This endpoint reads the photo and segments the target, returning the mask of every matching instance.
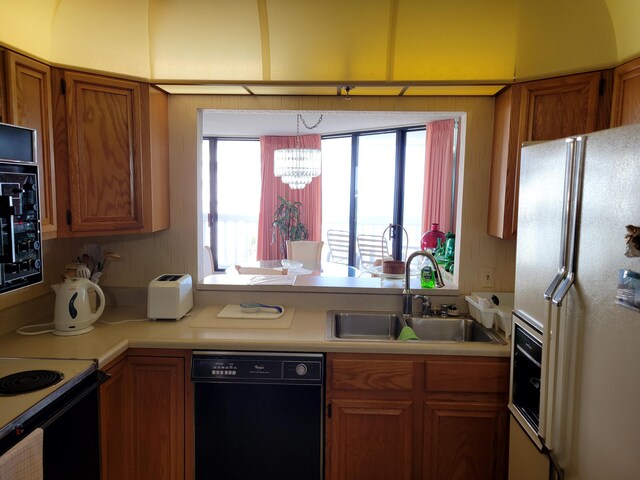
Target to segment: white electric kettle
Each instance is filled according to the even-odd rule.
[[[52,285],[52,289],[56,292],[56,297],[54,311],[54,334],[63,336],[76,335],[87,333],[95,329],[92,325],[100,316],[103,312],[105,305],[105,297],[101,288],[96,284],[85,278],[73,278],[65,279],[64,283]],[[89,294],[93,289],[99,298],[99,305],[94,313],[91,309]]]

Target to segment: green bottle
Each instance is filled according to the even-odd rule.
[[[420,281],[421,279],[421,288],[435,288],[434,272],[431,266],[424,266],[421,270]]]

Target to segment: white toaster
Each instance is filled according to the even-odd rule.
[[[166,320],[177,320],[183,317],[193,306],[192,277],[188,274],[163,274],[151,281],[148,288],[147,317],[151,319]]]

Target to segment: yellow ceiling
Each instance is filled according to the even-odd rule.
[[[353,95],[390,95],[477,94],[486,95],[515,80],[530,79],[610,67],[640,54],[640,0],[205,0],[0,0],[0,43],[57,65],[125,75],[161,83],[184,92],[195,90],[188,85],[205,84],[196,91],[203,94],[214,88],[238,94],[272,94],[320,91],[334,96],[341,85],[356,85]]]

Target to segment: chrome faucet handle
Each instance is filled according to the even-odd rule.
[[[419,299],[421,300],[422,310],[422,316],[424,317],[428,317],[432,315],[433,313],[431,300],[429,296],[423,295],[418,294],[413,297],[415,299]]]

